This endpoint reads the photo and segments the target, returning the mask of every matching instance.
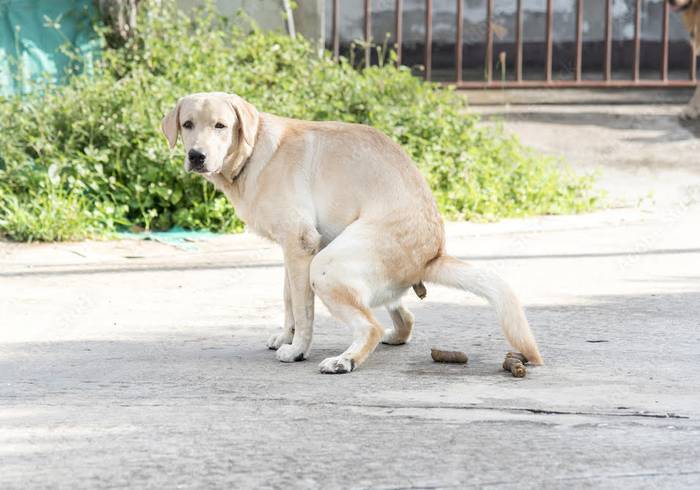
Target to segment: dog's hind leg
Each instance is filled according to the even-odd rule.
[[[333,316],[353,329],[353,340],[350,346],[340,355],[328,358],[320,363],[319,368],[322,373],[338,374],[350,372],[359,366],[375,349],[382,337],[384,329],[369,309],[374,306],[373,302],[384,304],[399,299],[401,292],[393,293],[392,282],[385,277],[384,267],[376,251],[375,243],[376,231],[356,223],[350,226],[330,244],[315,256],[312,262],[310,272],[311,284],[315,293],[323,302]]]
[[[392,320],[394,326],[386,331],[382,339],[382,343],[392,345],[401,345],[409,342],[411,338],[414,321],[414,317],[409,310],[406,309],[400,301],[387,306],[387,310]]]
[[[339,288],[329,294],[318,294],[334,316],[353,329],[353,342],[343,353],[338,356],[327,358],[320,363],[319,367],[321,372],[327,374],[339,374],[351,372],[368,358],[377,346],[382,336],[384,330],[367,306],[363,304],[358,293],[350,289]]]

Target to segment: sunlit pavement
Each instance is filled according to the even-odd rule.
[[[518,380],[500,369],[507,346],[496,325],[494,313],[483,301],[460,292],[429,286],[426,301],[407,294],[407,304],[417,317],[413,343],[399,347],[381,346],[355,373],[339,376],[320,375],[316,364],[348,347],[351,333],[317,304],[314,346],[309,361],[281,365],[264,342],[283,322],[281,254],[273,245],[248,235],[227,236],[196,244],[197,251],[185,251],[160,243],[127,241],[50,245],[0,244],[0,488],[88,488],[129,486],[137,488],[212,487],[435,488],[472,486],[512,488],[611,487],[697,488],[700,484],[700,205],[697,169],[683,167],[690,177],[674,181],[677,192],[662,201],[583,215],[512,220],[491,224],[448,224],[450,253],[500,272],[520,294],[546,362]],[[467,366],[435,364],[430,358],[430,346],[466,351],[470,360]]]

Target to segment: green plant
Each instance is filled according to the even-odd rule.
[[[120,49],[106,49],[93,74],[76,76],[64,87],[46,87],[26,97],[0,100],[0,197],[0,233],[16,239],[70,239],[113,231],[117,227],[166,229],[175,226],[235,232],[243,227],[225,198],[199,177],[183,172],[181,148],[171,153],[160,131],[160,118],[183,94],[205,91],[236,92],[264,111],[302,119],[349,121],[373,125],[395,139],[409,153],[429,181],[442,211],[451,219],[491,219],[507,216],[587,211],[595,204],[596,194],[591,192],[591,179],[576,177],[555,161],[532,152],[499,128],[480,125],[477,117],[466,112],[462,96],[412,77],[408,68],[396,68],[390,63],[357,71],[347,59],[336,64],[327,53],[320,56],[307,41],[280,33],[264,33],[240,20],[232,22],[215,14],[210,8],[191,18],[176,10],[172,0],[141,10],[138,34]],[[58,199],[69,200],[72,233],[61,227],[60,219],[47,220]],[[47,227],[30,233],[29,226]]]
[[[77,240],[105,235],[113,228],[113,224],[109,219],[105,220],[105,216],[114,213],[109,209],[92,208],[82,197],[67,192],[58,186],[45,191],[31,191],[20,197],[12,194],[0,196],[0,228],[9,239],[20,241],[52,241]]]

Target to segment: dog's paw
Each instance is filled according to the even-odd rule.
[[[306,359],[307,353],[297,346],[290,344],[285,344],[277,349],[276,356],[279,361],[288,363],[302,361]]]
[[[320,372],[326,374],[342,374],[351,372],[355,369],[355,364],[353,360],[342,356],[335,357],[331,357],[324,360],[319,364]]]
[[[406,335],[398,332],[395,328],[390,328],[392,329],[387,329],[381,341],[383,344],[394,345],[402,345],[407,343],[411,340],[411,335]]]
[[[286,344],[291,344],[293,339],[293,331],[283,330],[278,333],[274,334],[270,336],[267,342],[267,347],[272,350],[278,350],[282,346]]]

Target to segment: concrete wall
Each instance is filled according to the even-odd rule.
[[[318,40],[323,36],[329,43],[331,32],[332,0],[297,0],[298,7],[293,14],[297,31],[309,39]],[[286,30],[282,0],[214,0],[217,7],[224,15],[233,15],[241,9],[256,20],[263,29]],[[454,0],[433,0],[433,38],[435,43],[448,44],[454,43],[456,6]],[[363,0],[341,0],[341,41],[346,44],[363,37]],[[404,0],[404,44],[422,44],[424,35],[425,0]],[[485,0],[464,0],[464,43],[482,42],[485,35]],[[554,0],[554,42],[573,41],[575,32],[575,0]],[[524,41],[544,41],[546,0],[528,0],[524,3]],[[605,15],[604,1],[597,0],[585,2],[583,31],[585,41],[601,41],[604,37]],[[494,21],[498,41],[514,41],[515,23],[515,0],[495,0],[494,5]],[[383,40],[387,33],[393,33],[395,0],[372,0],[372,33],[375,40]],[[634,33],[634,0],[618,0],[613,2],[614,14],[613,34],[616,39],[631,39]],[[642,15],[642,38],[651,41],[661,38],[661,16],[664,0],[644,0]],[[687,36],[677,15],[670,14],[670,40],[684,40]],[[178,4],[185,9],[202,4],[205,0],[178,0]]]
[[[283,4],[282,0],[215,0],[215,5],[222,14],[229,16],[235,15],[241,9],[252,17],[264,30],[287,30]],[[323,0],[297,0],[298,7],[293,14],[297,32],[301,34],[308,39],[321,42],[324,30]],[[204,4],[204,0],[178,0],[178,5],[186,11],[195,6]]]
[[[297,32],[327,48],[331,47],[332,0],[297,0],[298,8],[293,12]],[[456,7],[456,0],[433,0],[433,68],[450,67],[454,50]],[[464,0],[464,19],[465,67],[478,67],[483,63],[486,22],[486,0]],[[539,66],[544,58],[544,48],[547,0],[524,0],[523,21],[526,65]],[[215,0],[216,7],[225,15],[233,15],[241,9],[253,18],[264,29],[287,31],[282,0]],[[603,56],[605,29],[605,0],[589,0],[584,3],[583,39],[584,43],[584,68],[596,68]],[[575,36],[576,0],[554,0],[553,36],[555,45],[554,65],[570,65]],[[404,0],[403,29],[404,62],[410,66],[423,63],[425,0]],[[642,69],[651,70],[658,66],[660,58],[661,23],[664,0],[643,0],[642,5]],[[614,0],[613,5],[614,66],[623,67],[632,58],[630,41],[634,35],[634,13],[635,0]],[[514,59],[516,0],[494,0],[494,40],[499,50],[508,52],[508,60]],[[344,54],[349,44],[364,37],[363,28],[364,0],[340,0],[340,35]],[[389,42],[393,43],[395,0],[371,0],[372,16],[372,39],[380,44],[389,36]],[[687,64],[687,34],[683,28],[678,15],[670,13],[669,36],[671,41],[670,64],[671,69],[683,69]],[[179,5],[186,9],[202,4],[205,0],[178,0]]]

